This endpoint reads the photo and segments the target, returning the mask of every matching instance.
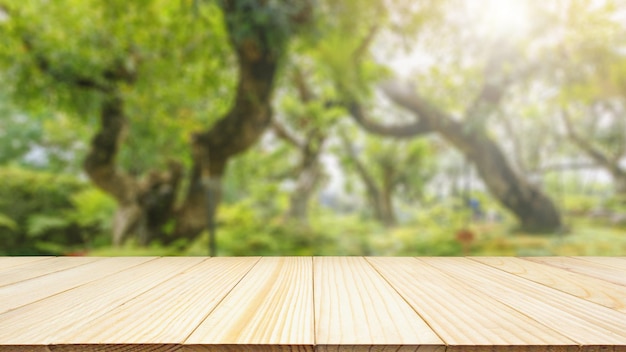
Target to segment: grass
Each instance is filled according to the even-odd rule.
[[[323,233],[307,232],[307,236],[321,236],[303,244],[302,235],[294,234],[291,238],[288,228],[263,234],[263,241],[281,243],[281,246],[266,246],[257,251],[258,242],[255,238],[255,230],[235,239],[227,238],[230,234],[227,230],[218,231],[219,254],[224,255],[286,255],[363,255],[386,256],[460,256],[465,254],[476,256],[626,256],[626,230],[580,221],[573,225],[571,233],[540,235],[510,232],[507,224],[474,224],[469,227],[475,235],[475,239],[470,245],[468,253],[463,253],[463,246],[455,238],[455,229],[443,227],[434,227],[404,226],[391,229],[358,227],[355,220],[342,229],[340,223],[333,223],[334,229]],[[162,256],[183,255],[192,256],[207,255],[207,238],[206,234],[182,251],[172,248],[155,245],[143,248],[130,243],[120,248],[104,247],[90,251],[87,255],[98,256]],[[304,244],[316,248],[301,248]]]

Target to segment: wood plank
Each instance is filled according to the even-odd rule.
[[[446,352],[446,346],[428,345],[413,346],[407,345],[373,345],[369,346],[353,345],[324,345],[316,347],[316,351],[323,352]]]
[[[29,262],[21,265],[11,267],[4,270],[0,270],[0,287],[14,283],[27,280],[55,272],[75,267],[99,260],[102,258],[92,257],[52,257],[46,260],[41,260]]]
[[[365,351],[376,350],[382,347],[376,345],[391,345],[406,346],[415,350],[420,346],[422,351],[440,350],[444,344],[426,323],[390,285],[362,257],[314,257],[314,276],[316,332],[317,351]]]
[[[485,257],[472,257],[471,259],[491,266],[504,271],[570,294],[586,300],[591,301],[616,310],[626,313],[626,287],[591,277],[575,273],[551,266],[517,258]]]
[[[181,345],[180,352],[312,352],[314,347],[307,345]]]
[[[202,262],[204,258],[187,258],[174,257],[170,258],[159,258],[106,277],[97,281],[81,286],[16,309],[0,314],[0,345],[45,345],[54,344],[58,341],[58,337],[75,331],[74,327],[80,323],[95,319],[178,274]]]
[[[180,346],[176,345],[143,344],[141,345],[117,345],[95,344],[88,344],[84,345],[57,345],[49,346],[49,350],[52,352],[125,352],[175,352],[180,351]]]
[[[52,273],[28,280],[0,287],[0,313],[2,313],[68,290],[102,278],[120,271],[146,262],[155,258],[141,257],[127,257],[125,258],[109,258],[89,263],[65,270]]]
[[[260,258],[247,257],[243,258],[213,258],[190,268],[186,271],[164,282],[94,320],[78,323],[71,332],[58,335],[54,342],[60,344],[87,344],[96,341],[100,344],[175,344],[182,343],[253,266]]]
[[[0,271],[6,270],[6,269],[14,266],[21,265],[37,261],[46,260],[53,258],[54,257],[40,256],[8,256],[4,257],[0,257]]]
[[[409,258],[372,257],[367,259],[413,308],[425,319],[428,324],[443,340],[448,346],[448,351],[464,351],[473,346],[497,346],[501,349],[531,351],[544,351],[549,347],[554,351],[577,351],[577,344],[572,340],[494,299],[466,286],[461,278],[447,275],[443,272],[423,262]]]
[[[626,270],[620,269],[602,264],[569,257],[525,257],[522,259],[541,263],[561,268],[570,271],[593,277],[617,284],[626,286]]]
[[[590,256],[578,257],[573,257],[573,258],[581,260],[593,262],[599,264],[608,265],[608,266],[623,270],[626,272],[626,257],[610,257]]]
[[[312,351],[315,342],[313,333],[314,319],[313,312],[312,261],[310,257],[283,257],[279,258],[262,258],[199,326],[184,343],[194,345],[210,345],[214,349],[218,345],[281,345],[287,348],[304,348]]]
[[[419,258],[419,260],[429,264],[465,282],[466,286],[480,291],[534,319],[557,331],[580,344],[584,350],[592,350],[613,345],[626,346],[626,314],[605,307],[573,296],[568,294],[501,271],[487,265],[463,258]]]

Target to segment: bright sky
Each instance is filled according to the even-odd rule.
[[[467,1],[466,4],[469,13],[475,13],[480,32],[495,33],[499,35],[518,37],[524,36],[528,31],[530,27],[529,5],[529,1],[525,0],[485,0],[481,1]]]
[[[488,39],[492,39],[504,36],[508,38],[521,38],[528,34],[531,27],[530,3],[532,4],[531,0],[469,0],[464,2],[465,8],[463,10],[467,15],[467,20],[475,26],[473,31],[482,38]],[[431,66],[437,64],[436,60],[433,56],[426,55],[422,52],[407,53],[403,52],[391,59],[391,65],[396,73],[401,77],[406,77],[418,67],[423,69]],[[383,59],[388,62],[389,58]]]

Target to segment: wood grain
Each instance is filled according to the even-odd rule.
[[[171,352],[180,351],[180,345],[143,344],[142,345],[130,344],[120,344],[116,345],[98,344],[72,344],[68,345],[53,345],[48,347],[51,352],[127,352]]]
[[[446,352],[446,346],[442,345],[423,345],[419,346],[401,345],[361,345],[363,346],[355,345],[322,345],[316,347],[316,352]]]
[[[528,346],[529,344],[536,345],[538,351],[543,351],[548,346],[565,350],[578,346],[572,340],[500,302],[467,286],[461,277],[448,276],[441,271],[423,262],[406,258],[366,258],[426,321],[429,325],[443,340],[448,345],[455,346],[453,350],[465,350],[469,346],[497,346],[510,349]]]
[[[316,332],[318,351],[330,351],[339,345],[348,348],[374,349],[373,345],[398,345],[423,346],[434,349],[444,344],[423,320],[377,272],[362,257],[315,257],[314,262],[314,275]]]
[[[96,342],[100,344],[173,344],[182,343],[241,279],[260,258],[247,257],[245,258],[213,258],[194,266],[147,291],[97,318],[84,323],[80,322],[76,324],[71,332],[59,334],[54,343],[78,343],[83,344]]]
[[[517,310],[523,314],[555,330],[583,346],[598,346],[611,345],[626,346],[626,314],[599,305],[507,273],[484,264],[472,260],[461,258],[419,258],[419,260],[429,264],[452,276],[456,277],[464,281],[465,285],[493,298]]]
[[[585,261],[589,261],[594,263],[606,265],[622,270],[626,273],[626,257],[610,257],[588,256],[580,257],[573,257],[573,258]]]
[[[444,352],[571,352],[626,352],[626,286],[615,283],[623,277],[626,259],[597,257],[550,258],[370,258],[353,257],[229,258],[46,258],[0,258],[0,320],[0,351],[109,351],[314,352],[389,352],[393,351]]]
[[[241,345],[182,345],[180,351],[183,352],[311,352],[315,351],[314,346],[310,345]]]
[[[0,287],[0,313],[2,313],[57,294],[82,285],[91,282],[95,281],[107,276],[154,259],[146,257],[129,257],[127,258],[109,258],[89,263],[68,269],[41,276],[36,279],[23,281]]]
[[[570,294],[586,300],[591,301],[616,310],[626,313],[626,287],[591,277],[575,273],[551,266],[517,258],[487,257],[473,257],[471,259],[491,266],[504,271]]]
[[[262,258],[248,273],[230,293],[198,327],[185,342],[185,344],[200,345],[267,345],[297,346],[313,346],[315,342],[313,331],[313,298],[312,259],[308,257],[283,257],[279,258]]]
[[[590,261],[587,261],[576,258],[566,257],[526,257],[522,259],[541,263],[561,268],[570,271],[593,277],[617,284],[626,286],[626,271],[622,269]]]
[[[37,261],[45,260],[49,260],[54,257],[36,256],[11,256],[9,257],[0,257],[0,270],[5,270],[12,267],[29,263]]]
[[[31,279],[51,273],[90,263],[101,259],[102,258],[90,257],[72,257],[70,258],[52,257],[48,259],[34,261],[11,267],[5,270],[0,270],[0,287],[14,283]]]
[[[65,342],[58,337],[73,332],[78,324],[94,319],[123,304],[183,271],[205,260],[204,258],[159,258],[106,277],[102,279],[64,292],[4,313],[0,315],[0,344],[19,345],[46,345]]]

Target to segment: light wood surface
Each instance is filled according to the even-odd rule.
[[[53,344],[58,341],[59,337],[75,331],[74,327],[86,320],[91,320],[121,305],[205,259],[201,258],[160,258],[125,270],[114,276],[109,276],[97,281],[33,303],[7,312],[0,315],[0,341],[4,344],[12,344],[16,345],[25,344]]]
[[[313,331],[313,300],[312,257],[293,257],[291,258],[262,258],[227,296],[196,329],[186,341],[186,343],[199,345],[206,344],[231,345],[284,345],[289,346],[298,345],[313,346],[315,342]]]
[[[190,268],[120,306],[93,320],[76,324],[71,331],[59,334],[53,343],[61,344],[73,343],[126,344],[171,344],[182,343],[232,289],[259,259],[250,257],[248,258],[212,258]]]
[[[16,257],[1,257],[0,264],[0,270],[5,270],[11,267],[25,264],[36,261],[46,260],[50,260],[54,257],[48,257],[26,256],[18,256]]]
[[[407,303],[371,266],[364,258],[354,257],[315,257],[314,262],[315,314],[317,345],[341,345],[345,346],[366,345],[393,345],[440,346],[444,343]]]
[[[281,352],[343,351],[362,352],[483,352],[487,351],[626,352],[626,285],[620,284],[626,276],[625,259],[600,257],[468,258],[300,257],[178,258],[72,258],[0,257],[0,351],[144,351]]]
[[[626,278],[625,271],[626,270],[588,260],[583,260],[579,258],[565,257],[528,257],[524,259],[541,263],[561,268],[566,270],[600,279],[617,284],[626,286]]]
[[[497,269],[469,259],[459,258],[419,258],[419,260],[438,268],[449,275],[462,278],[467,286],[495,299],[521,312],[532,319],[536,320],[566,336],[580,345],[588,346],[619,345],[626,345],[626,314],[614,310],[573,296],[558,290],[509,274]]]
[[[596,257],[598,256],[593,257],[589,256],[590,257],[572,257],[580,260],[588,261],[600,264],[602,264],[617,268],[621,270],[626,270],[626,257]]]
[[[585,275],[579,274],[555,267],[544,265],[538,263],[517,258],[475,257],[473,260],[489,265],[504,271],[530,280],[541,284],[602,305],[622,312],[626,313],[626,295],[623,286]]]
[[[11,285],[0,287],[0,313],[23,306],[30,303],[52,296],[71,289],[100,279],[136,265],[146,262],[154,258],[108,258],[49,274],[41,277],[36,280],[29,280],[21,281]]]
[[[469,287],[463,277],[449,276],[432,266],[420,261],[403,258],[367,258],[373,265],[442,338],[447,344],[456,346],[459,351],[465,350],[468,346],[523,346],[534,345],[541,349],[547,346],[577,346],[575,342],[570,339],[489,296]]]
[[[60,258],[56,257],[45,260],[33,261],[20,265],[12,266],[4,270],[0,271],[0,287],[14,283],[31,279],[46,275],[55,272],[82,265],[99,260],[101,258],[87,257],[82,257]]]

